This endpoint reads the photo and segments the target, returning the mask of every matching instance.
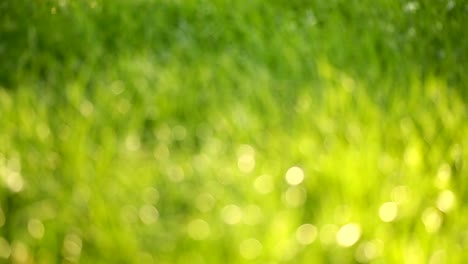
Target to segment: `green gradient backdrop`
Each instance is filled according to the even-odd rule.
[[[468,256],[467,160],[468,130],[466,103],[468,94],[466,21],[468,6],[464,1],[281,1],[123,1],[45,1],[6,0],[0,3],[0,263],[439,263],[462,263]]]

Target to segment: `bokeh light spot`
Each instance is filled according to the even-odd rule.
[[[147,225],[155,223],[158,219],[159,217],[159,213],[157,209],[153,206],[149,204],[146,204],[142,206],[139,211],[139,216],[142,222]]]
[[[307,196],[306,190],[304,188],[297,186],[293,186],[288,188],[284,194],[284,199],[287,205],[293,207],[298,207],[302,205],[303,205],[306,200]]]
[[[214,197],[209,193],[202,193],[197,196],[195,200],[195,204],[197,208],[198,209],[202,212],[207,212],[211,210],[214,206],[216,201]]]
[[[255,167],[255,150],[249,145],[241,145],[238,150],[238,160],[237,164],[240,171],[246,173],[252,172]]]
[[[355,253],[355,260],[361,263],[366,263],[371,261],[378,257],[381,253],[383,246],[383,242],[379,240],[375,240],[371,241],[368,241],[360,244],[357,249]]]
[[[188,234],[192,239],[197,240],[203,240],[209,237],[210,233],[210,228],[209,224],[205,221],[201,219],[195,219],[190,222],[187,226],[187,230]]]
[[[404,185],[399,185],[401,186],[397,186],[391,190],[391,197],[394,202],[398,204],[402,204],[410,200],[410,191],[409,187]]]
[[[445,163],[439,167],[435,181],[435,184],[437,188],[443,189],[447,187],[450,181],[451,177],[451,168],[449,164]]]
[[[304,179],[304,173],[302,169],[296,166],[294,166],[287,170],[285,178],[289,185],[297,185],[301,183]]]
[[[237,224],[242,220],[243,214],[241,208],[236,205],[231,204],[226,206],[222,209],[221,214],[223,220],[226,224],[233,225]]]
[[[184,170],[179,166],[173,166],[168,169],[167,174],[168,178],[173,182],[180,182],[184,180],[185,176]]]
[[[138,220],[138,209],[134,206],[130,205],[126,205],[122,207],[120,211],[120,216],[123,221],[127,223],[136,223]]]
[[[111,92],[115,95],[118,95],[124,92],[125,88],[124,84],[121,80],[117,80],[113,82],[110,85]],[[65,0],[61,0],[63,1]]]
[[[416,1],[409,1],[411,2],[407,2],[403,7],[403,9],[405,12],[412,13],[418,10],[419,8],[419,3]]]
[[[270,193],[273,189],[274,188],[272,176],[267,174],[264,174],[257,177],[254,182],[254,187],[258,193],[259,192],[261,194],[266,194]]]
[[[447,259],[446,252],[443,250],[437,250],[430,256],[428,264],[442,264],[447,263]]]
[[[80,105],[79,109],[81,114],[85,117],[89,117],[93,114],[94,110],[94,106],[93,105],[90,101],[86,100],[84,100]]]
[[[337,231],[338,233],[338,228],[336,225],[330,224],[325,224],[320,230],[319,237],[322,244],[327,245],[331,244],[335,242]]]
[[[241,256],[248,260],[252,260],[257,258],[261,253],[263,249],[263,247],[261,243],[257,240],[253,238],[250,238],[240,243],[239,249]]]
[[[154,132],[155,135],[158,140],[162,142],[167,143],[172,140],[172,131],[168,124],[164,123],[165,124],[161,124]]]
[[[389,222],[393,221],[397,217],[398,211],[398,207],[396,203],[392,202],[388,202],[383,204],[382,204],[379,209],[379,216],[381,220],[385,222]]]
[[[427,232],[432,233],[434,233],[438,231],[442,223],[442,216],[440,212],[436,209],[432,207],[428,207],[430,208],[425,209],[422,215],[422,220]]]
[[[3,180],[5,184],[8,188],[11,191],[16,193],[22,191],[24,187],[24,181],[22,175],[20,174],[21,166],[19,161],[20,160],[15,158],[10,160],[9,159],[7,166],[3,167],[1,171],[0,172],[0,177],[4,179]]]
[[[151,204],[157,203],[159,199],[159,193],[157,189],[153,187],[147,187],[143,192],[143,199],[146,203]]]
[[[43,141],[44,141],[48,138],[50,134],[50,130],[49,126],[45,123],[39,123],[36,127],[37,136]]]
[[[82,248],[82,241],[80,237],[78,235],[74,234],[70,234],[66,235],[64,240],[63,243],[63,253],[66,259],[73,262],[77,262],[81,254]]]
[[[306,245],[313,243],[316,240],[318,232],[316,226],[315,226],[311,224],[302,224],[296,231],[296,240],[297,240],[299,244]]]
[[[131,109],[132,105],[130,101],[125,98],[119,98],[118,102],[117,100],[116,110],[122,115],[127,114],[127,112]]]
[[[341,227],[336,236],[336,240],[338,244],[339,245],[343,247],[349,247],[355,244],[359,239],[361,235],[361,229],[359,225],[355,223],[350,223]]]
[[[44,226],[40,220],[36,219],[30,219],[28,223],[28,231],[32,237],[36,238],[37,239],[41,239],[44,235],[45,230]]]
[[[405,151],[404,156],[404,160],[407,165],[411,168],[417,168],[421,165],[422,159],[422,155],[419,149],[415,146],[409,146]]]
[[[27,263],[30,258],[30,253],[28,248],[27,245],[22,242],[18,242],[20,241],[13,243],[12,249],[11,252],[11,256],[13,260],[14,263]]]
[[[168,147],[163,143],[162,143],[155,147],[153,154],[154,156],[157,160],[167,160],[170,155],[170,151]]]
[[[4,258],[5,259],[9,258],[11,253],[11,248],[8,242],[2,237],[0,237],[0,258]]]
[[[140,139],[137,134],[131,134],[127,136],[125,140],[125,146],[128,151],[133,152],[134,152],[140,149],[141,144]]]
[[[446,213],[453,209],[456,200],[453,192],[449,190],[443,190],[439,195],[437,199],[437,208],[442,211]]]
[[[244,209],[244,214],[243,221],[245,224],[252,225],[256,225],[262,222],[263,220],[263,214],[262,210],[259,206],[253,204],[246,206]]]

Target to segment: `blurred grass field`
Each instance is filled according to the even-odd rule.
[[[4,0],[0,2],[0,263],[412,263],[462,263],[468,259],[468,153],[467,101],[468,3],[462,0],[380,1],[303,1],[141,0],[51,1]]]

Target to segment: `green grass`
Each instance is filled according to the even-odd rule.
[[[466,21],[468,6],[464,1],[268,1],[54,1],[5,0],[0,6],[0,263],[382,263],[461,263],[468,258],[468,170],[468,128],[466,104],[468,93]]]

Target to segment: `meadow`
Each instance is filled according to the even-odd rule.
[[[247,1],[207,0],[35,0],[4,0],[0,2],[0,263],[265,263],[462,263],[468,259],[468,124],[466,103],[468,99],[468,2],[461,0],[379,0],[340,0],[318,1],[295,0]]]

